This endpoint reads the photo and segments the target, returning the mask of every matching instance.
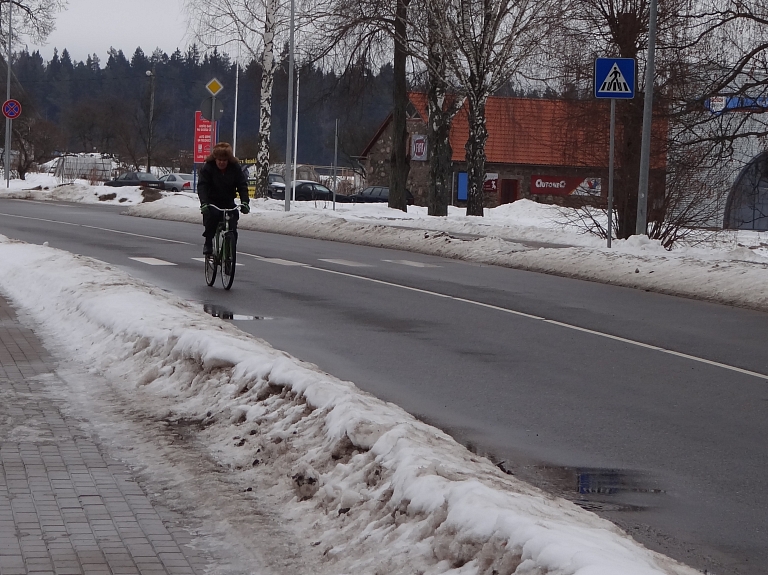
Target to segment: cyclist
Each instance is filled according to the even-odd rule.
[[[201,205],[200,211],[203,215],[204,235],[205,240],[203,251],[204,256],[212,254],[212,241],[219,223],[223,217],[223,213],[215,209],[210,208],[209,203],[222,209],[234,208],[236,195],[240,196],[241,202],[240,211],[245,214],[250,213],[247,180],[238,160],[233,154],[231,144],[224,142],[219,142],[213,148],[212,152],[200,170],[198,185],[198,194]],[[231,224],[237,238],[236,226],[239,213],[235,212]]]

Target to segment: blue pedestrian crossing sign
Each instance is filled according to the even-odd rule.
[[[594,85],[595,98],[611,98],[630,99],[635,97],[635,59],[629,58],[598,58],[595,62]]]

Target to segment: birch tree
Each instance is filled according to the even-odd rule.
[[[444,49],[444,54],[449,71],[455,77],[467,103],[469,135],[465,148],[468,176],[468,192],[467,215],[483,216],[483,187],[486,160],[485,147],[488,136],[485,110],[487,99],[527,64],[540,49],[550,28],[555,23],[554,12],[561,10],[560,3],[550,3],[539,0],[428,0],[430,13],[434,15]]]
[[[208,48],[220,47],[229,44],[235,43],[246,50],[251,59],[260,59],[262,71],[260,98],[260,116],[256,168],[257,194],[265,198],[268,186],[269,162],[269,147],[272,123],[272,99],[275,73],[277,66],[275,55],[276,32],[287,24],[281,12],[281,0],[185,0],[185,9],[189,16],[191,28],[195,37]]]
[[[345,67],[361,62],[369,63],[391,61],[393,65],[394,79],[393,85],[392,142],[390,165],[389,207],[407,211],[406,184],[410,168],[406,111],[408,101],[407,88],[407,58],[409,54],[408,39],[409,23],[408,14],[411,0],[320,0],[315,5],[314,12],[319,34],[312,51],[317,57],[326,59],[330,64]]]

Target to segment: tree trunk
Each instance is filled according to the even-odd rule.
[[[265,28],[263,37],[264,45],[264,51],[262,57],[262,76],[260,98],[260,115],[257,152],[256,159],[256,197],[266,197],[269,183],[268,177],[269,173],[269,147],[271,134],[272,100],[274,77],[276,66],[274,55],[274,44],[275,22],[276,0],[269,0],[266,4]]]
[[[637,215],[637,202],[639,175],[639,163],[642,128],[643,100],[642,95],[631,101],[620,102],[621,106],[620,122],[622,133],[620,147],[618,151],[618,168],[615,180],[615,192],[617,216],[615,236],[619,239],[626,239],[635,234]]]
[[[469,136],[465,147],[468,176],[468,186],[467,215],[484,216],[484,209],[483,187],[485,176],[485,165],[486,161],[485,146],[488,136],[486,125],[485,106],[487,97],[483,96],[479,97],[474,94],[468,94],[468,105]]]
[[[406,108],[408,101],[406,77],[406,21],[408,4],[410,0],[397,0],[396,16],[394,29],[395,33],[393,66],[394,78],[393,101],[393,135],[391,161],[389,198],[388,203],[389,207],[407,211],[406,185],[410,166],[409,162],[408,135],[406,117]]]
[[[427,201],[429,216],[447,216],[448,206],[450,202],[452,176],[451,163],[452,150],[449,139],[450,131],[451,113],[445,110],[445,101],[447,86],[444,79],[446,75],[446,65],[434,15],[429,13],[429,42],[428,65],[429,84],[428,93],[428,129],[427,136],[429,156],[429,185]]]

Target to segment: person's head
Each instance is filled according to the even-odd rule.
[[[214,147],[211,154],[218,168],[222,170],[226,169],[229,163],[234,163],[237,161],[233,154],[232,148],[230,144],[225,142],[219,142]]]

